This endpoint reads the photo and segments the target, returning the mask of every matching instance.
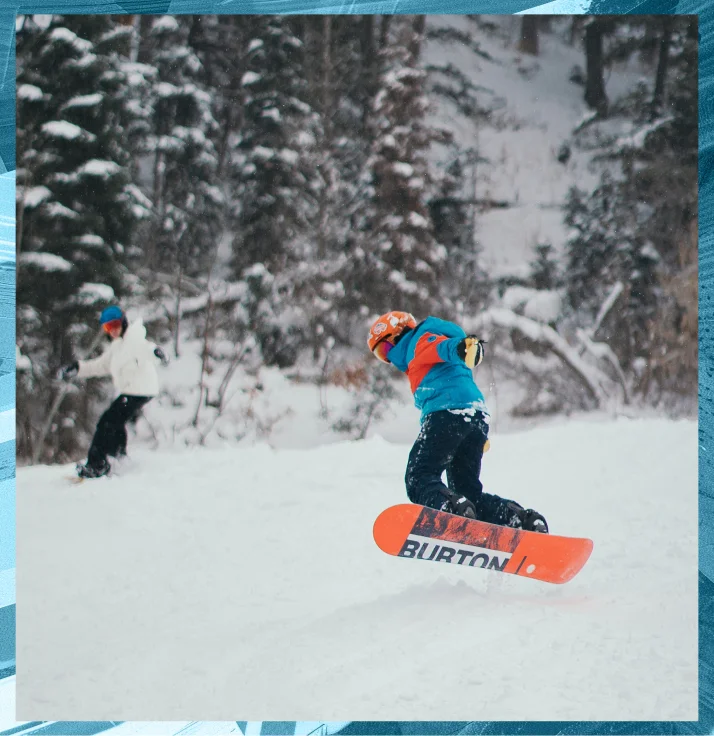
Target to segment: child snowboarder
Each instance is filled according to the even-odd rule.
[[[142,409],[159,391],[156,363],[160,362],[165,365],[169,362],[162,350],[154,344],[146,340],[146,330],[140,319],[130,324],[119,306],[110,306],[102,311],[99,321],[110,342],[108,348],[98,357],[92,360],[74,362],[60,371],[60,377],[67,380],[74,377],[85,378],[110,375],[119,395],[99,419],[88,454],[86,465],[77,464],[77,473],[80,478],[96,478],[107,474],[111,468],[107,457],[122,457],[126,455],[127,434],[126,423],[136,421]]]
[[[474,381],[472,371],[484,358],[484,343],[455,324],[431,316],[418,324],[411,314],[393,310],[379,317],[372,325],[368,340],[369,349],[380,361],[391,364],[408,376],[416,405],[421,411],[421,431],[410,453],[405,479],[408,498],[414,503],[490,523],[539,532],[548,533],[548,526],[543,516],[532,509],[525,509],[516,502],[483,492],[480,480],[481,462],[488,436],[489,416],[483,395]],[[445,470],[447,474],[448,487],[440,480]]]

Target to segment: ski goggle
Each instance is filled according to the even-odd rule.
[[[110,321],[103,324],[102,327],[105,332],[109,334],[116,328],[120,328],[122,325],[122,319],[116,319]]]
[[[372,351],[376,358],[385,363],[389,363],[388,355],[394,346],[386,340],[382,340],[381,342],[377,343]]]

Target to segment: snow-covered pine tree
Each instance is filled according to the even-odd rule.
[[[475,165],[482,160],[475,149],[460,151],[453,145],[448,148],[453,152],[453,159],[434,182],[432,193],[428,202],[436,240],[447,249],[447,258],[443,273],[443,294],[454,306],[454,317],[457,321],[472,316],[485,306],[490,290],[490,279],[481,264],[482,249],[476,234],[477,205],[475,201],[477,169]]]
[[[232,219],[235,236],[233,243],[233,269],[236,277],[241,278],[258,263],[275,277],[272,282],[274,304],[266,313],[273,315],[266,323],[255,325],[267,364],[294,359],[305,338],[306,316],[297,292],[307,276],[304,268],[315,254],[315,228],[318,210],[317,197],[324,183],[319,173],[315,151],[320,134],[319,116],[309,104],[303,59],[303,44],[292,31],[289,19],[281,16],[255,16],[247,49],[247,68],[242,78],[244,111],[241,129],[233,142]]]
[[[18,261],[17,294],[19,346],[33,366],[32,392],[18,396],[18,402],[28,402],[27,413],[44,418],[55,394],[50,379],[61,364],[74,357],[77,345],[95,333],[97,310],[122,292],[122,267],[125,247],[132,242],[136,216],[133,207],[137,204],[129,178],[131,155],[126,132],[132,114],[124,65],[129,47],[131,29],[117,25],[111,15],[55,16],[22,16],[17,30],[17,225]],[[38,435],[32,431],[18,438],[18,452],[25,456],[44,450],[45,457],[70,455],[79,437],[76,429],[61,432],[61,428],[83,420],[77,402],[66,402],[55,419],[60,431],[54,432],[46,449],[37,447]]]
[[[234,153],[238,170],[234,182],[242,205],[236,221],[237,233],[234,249],[236,273],[255,263],[262,262],[269,268],[281,270],[301,257],[309,224],[314,213],[314,191],[316,184],[313,162],[310,157],[315,145],[315,129],[318,123],[317,115],[307,102],[301,41],[292,33],[286,18],[278,16],[261,16],[256,22],[253,35],[249,41],[247,70],[242,79],[244,94],[243,123]]]
[[[129,47],[128,28],[116,28],[110,17],[78,16],[53,16],[48,26],[39,26],[31,16],[25,17],[17,36],[18,86],[18,252],[20,256],[19,290],[24,290],[24,275],[32,272],[32,296],[53,305],[55,312],[65,306],[71,310],[86,298],[73,300],[84,283],[100,281],[117,291],[120,287],[119,269],[124,243],[130,242],[134,223],[126,169],[131,157],[120,125],[130,115],[124,106],[126,77],[122,72],[120,51]]]
[[[205,273],[212,262],[223,225],[224,195],[216,180],[218,160],[211,137],[218,128],[211,109],[211,95],[203,83],[203,67],[188,42],[193,22],[190,16],[159,16],[152,19],[142,43],[144,56],[149,58],[157,71],[152,81],[150,127],[143,154],[146,172],[142,182],[152,206],[151,218],[143,230],[144,265],[148,267],[148,275],[163,271],[172,274],[194,276]],[[173,288],[180,290],[180,281]]]
[[[656,315],[651,322],[647,350],[647,366],[642,379],[642,391],[649,391],[652,401],[663,395],[695,396],[698,377],[698,296],[697,279],[698,249],[697,234],[698,212],[697,170],[698,152],[698,20],[696,16],[663,16],[657,18],[660,43],[649,120],[649,132],[642,137],[643,147],[635,149],[636,163],[629,169],[630,185],[633,201],[647,201],[649,206],[642,232],[659,256],[657,273],[660,289]]]
[[[217,123],[209,133],[215,149],[218,160],[216,175],[223,182],[230,172],[231,140],[241,128],[244,108],[244,90],[242,79],[248,64],[247,52],[249,39],[253,37],[253,29],[257,20],[249,16],[221,15],[196,15],[191,17],[191,24],[187,42],[202,65],[201,78],[206,90],[210,90],[212,115]]]
[[[570,243],[566,279],[572,306],[580,311],[577,317],[579,324],[597,324],[600,338],[609,341],[634,384],[654,396],[659,392],[688,393],[695,384],[696,346],[696,288],[680,277],[684,271],[692,277],[697,245],[692,239],[697,219],[696,183],[697,179],[697,28],[695,16],[658,16],[649,18],[621,19],[612,22],[613,38],[610,54],[620,62],[636,54],[649,61],[651,72],[632,93],[611,103],[609,134],[601,135],[594,159],[605,169],[598,187],[591,194],[572,189],[566,208],[566,222],[577,231]],[[671,370],[676,355],[683,369]],[[606,315],[599,312],[607,304]]]
[[[656,312],[658,289],[656,274],[659,257],[641,232],[645,209],[625,205],[628,199],[627,182],[618,180],[606,169],[598,186],[590,196],[576,188],[571,189],[566,206],[566,223],[576,232],[568,243],[566,274],[567,291],[570,303],[578,315],[576,321],[580,326],[588,328],[595,324],[596,318],[616,285],[622,286],[617,308],[611,308],[599,327],[599,337],[610,345],[626,370],[631,368],[635,359],[646,349],[649,324]]]
[[[424,16],[394,16],[388,26],[388,42],[382,48],[382,66],[370,124],[373,142],[367,166],[368,195],[363,210],[356,215],[351,248],[355,260],[354,281],[361,303],[371,312],[395,308],[406,309],[418,314],[426,314],[434,309],[449,310],[442,297],[442,275],[446,259],[446,248],[436,242],[426,200],[431,178],[426,153],[437,134],[426,122],[428,103],[425,93],[426,73],[419,57],[424,34]]]
[[[299,266],[300,281],[296,285],[295,295],[304,310],[307,327],[306,336],[311,344],[314,360],[324,367],[329,357],[328,345],[349,340],[349,331],[340,317],[339,306],[351,290],[350,263],[346,257],[344,245],[349,235],[350,221],[347,215],[355,205],[359,188],[359,177],[369,152],[364,113],[364,96],[369,86],[369,72],[364,60],[364,46],[371,47],[368,36],[374,27],[359,16],[300,16],[292,19],[296,33],[303,43],[308,100],[311,106],[319,115],[319,124],[315,128],[316,141],[314,155],[317,177],[315,218],[311,225],[314,233],[312,258]]]
[[[549,243],[538,243],[535,248],[535,257],[531,264],[531,278],[533,283],[533,287],[540,290],[551,290],[556,288],[560,285],[559,264],[553,250],[553,246]]]

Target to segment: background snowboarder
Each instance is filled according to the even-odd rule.
[[[99,419],[88,454],[86,465],[77,464],[77,474],[83,478],[96,478],[107,474],[111,468],[107,457],[121,457],[126,455],[127,436],[126,423],[137,419],[143,407],[158,393],[159,385],[156,364],[160,362],[165,365],[169,361],[160,348],[146,339],[146,330],[140,318],[130,324],[119,306],[110,306],[103,310],[100,316],[100,323],[110,342],[108,348],[97,358],[84,361],[78,360],[60,370],[60,377],[67,380],[74,377],[85,378],[110,375],[119,395]]]
[[[548,527],[544,517],[533,509],[525,509],[516,502],[483,492],[480,474],[482,457],[488,437],[489,417],[484,397],[474,380],[472,370],[484,357],[483,341],[468,335],[458,325],[431,316],[418,324],[412,314],[392,310],[378,318],[371,327],[368,341],[369,349],[379,360],[393,365],[408,376],[416,405],[421,411],[421,430],[410,453],[405,479],[408,498],[414,503],[495,524],[547,533]],[[447,474],[448,488],[441,480],[444,470]]]

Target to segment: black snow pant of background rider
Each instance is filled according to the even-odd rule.
[[[410,453],[405,478],[408,497],[414,503],[438,509],[449,510],[444,505],[453,494],[466,497],[475,507],[477,519],[494,524],[507,525],[513,516],[513,509],[508,506],[509,500],[484,492],[480,479],[481,463],[489,429],[485,414],[478,412],[460,412],[456,410],[441,410],[426,415],[422,423],[420,432]],[[441,480],[444,470],[447,478],[448,489]]]
[[[107,456],[120,457],[126,455],[127,439],[126,423],[136,421],[145,405],[150,401],[152,397],[128,395],[122,394],[114,400],[107,410],[100,416],[88,454],[87,468],[100,473],[107,470],[108,464]]]

